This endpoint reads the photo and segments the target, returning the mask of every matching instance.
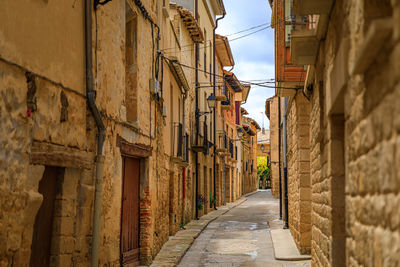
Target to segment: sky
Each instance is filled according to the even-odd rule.
[[[266,29],[234,41],[230,41],[231,48],[235,62],[235,66],[233,71],[240,81],[275,79],[274,68],[274,31],[269,27]],[[228,36],[228,39],[233,39],[259,30],[270,24],[271,18],[271,10],[268,0],[224,0],[226,14],[225,18],[219,21],[219,25],[216,32],[222,35]],[[262,87],[252,86],[250,92],[247,103],[242,106],[249,112],[248,116],[256,120],[262,128],[264,120],[265,129],[269,129],[269,121],[265,114],[265,100],[274,95],[276,89]],[[231,35],[230,34],[239,32],[265,23],[269,24],[249,31]]]

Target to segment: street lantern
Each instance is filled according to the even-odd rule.
[[[211,109],[215,108],[217,100],[217,99],[213,93],[211,93],[211,94],[207,99],[208,107]]]
[[[244,131],[242,129],[238,129],[238,135],[240,139],[242,139],[244,135]]]
[[[265,148],[264,144],[263,143],[260,147],[261,151],[264,152]]]

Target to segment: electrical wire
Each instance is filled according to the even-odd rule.
[[[291,17],[286,17],[288,18],[284,18],[282,22],[273,24],[269,23],[267,23],[255,26],[238,32],[226,35],[225,36],[225,37],[234,35],[264,26],[267,26],[262,29],[257,30],[251,33],[250,33],[228,40],[229,42],[239,40],[243,38],[259,32],[261,31],[272,27],[286,22],[286,19]],[[169,48],[164,48],[159,51],[164,51],[177,49],[177,47],[167,47]],[[179,47],[182,48],[192,46],[195,44],[191,43],[190,44],[182,45]],[[195,48],[191,48],[189,49],[185,49],[180,51],[180,52],[193,51],[194,49]],[[212,44],[201,47],[198,48],[201,49],[205,49],[211,46],[212,46]],[[206,43],[213,40],[211,39],[209,40],[204,40],[205,44]],[[220,43],[215,45],[224,45]]]
[[[270,25],[270,23],[264,23],[262,24],[248,28],[240,31],[225,35],[224,36],[226,37],[235,35],[241,33],[246,32],[257,28],[261,28],[259,27]]]
[[[268,88],[277,89],[275,88],[284,89],[288,89],[297,90],[296,88],[286,87],[270,86],[261,84],[253,83],[248,81],[238,80],[242,85],[251,85]],[[199,71],[210,75],[214,75],[213,73],[194,67],[186,65],[174,60],[168,58],[164,56],[162,56],[164,59],[170,62],[174,62],[174,63],[179,65],[183,67]],[[215,74],[216,77],[224,78],[225,80],[225,76]],[[211,85],[210,87],[212,87]]]

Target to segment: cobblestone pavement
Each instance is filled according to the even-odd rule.
[[[291,267],[298,266],[310,266],[310,261],[304,261],[288,262],[275,260],[272,241],[269,233],[270,229],[282,228],[282,222],[278,221],[279,215],[279,201],[273,198],[270,190],[264,190],[247,197],[247,201],[229,211],[212,222],[207,227],[194,242],[183,258],[178,266],[183,267],[207,266],[218,267],[231,267],[235,266],[246,267],[264,267],[287,266]]]

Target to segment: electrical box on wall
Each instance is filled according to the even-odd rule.
[[[166,105],[163,105],[162,109],[162,113],[163,117],[167,117],[167,109]]]
[[[150,92],[154,95],[158,96],[160,93],[160,88],[159,83],[157,79],[151,78],[149,81]]]

